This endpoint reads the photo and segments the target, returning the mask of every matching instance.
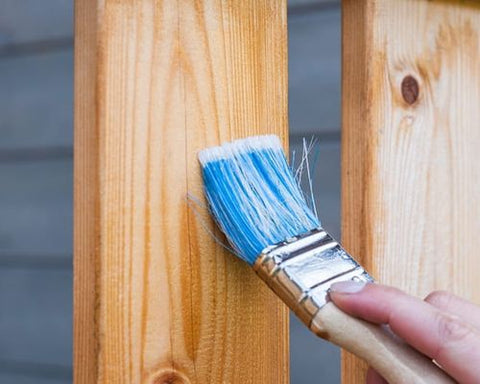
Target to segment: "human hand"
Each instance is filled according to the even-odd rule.
[[[480,383],[480,307],[447,292],[439,291],[432,292],[423,300],[409,295],[395,288],[376,284],[367,284],[350,281],[332,284],[330,296],[335,305],[347,314],[377,324],[388,324],[392,331],[410,345],[436,362],[447,373],[458,382],[467,384]],[[385,380],[373,370],[369,369],[367,376],[367,384],[385,384]]]

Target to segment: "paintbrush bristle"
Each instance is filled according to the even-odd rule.
[[[273,135],[246,138],[203,150],[197,155],[202,166],[205,192],[211,211],[219,226],[238,255],[252,266],[262,250],[269,246],[321,226],[319,220],[308,206],[288,164],[278,137]]]

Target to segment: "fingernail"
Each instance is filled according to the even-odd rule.
[[[334,293],[351,294],[357,293],[361,291],[365,286],[366,284],[365,282],[361,282],[350,280],[348,281],[344,281],[333,283],[330,288],[330,291]]]

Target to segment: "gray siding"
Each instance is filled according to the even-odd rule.
[[[340,111],[340,51],[341,47],[340,38],[340,9],[339,7],[295,13],[288,18],[289,37],[289,108],[290,130],[292,135],[331,134],[339,131]]]
[[[73,13],[73,2],[69,0],[2,0],[1,4],[0,21],[0,49],[10,45],[21,45],[25,44],[32,45],[39,42],[49,42],[61,40],[71,40],[73,27],[72,17]]]
[[[71,320],[72,272],[70,268],[26,268],[22,266],[18,268],[12,267],[0,269],[0,306],[3,310],[0,314],[0,362],[12,361],[18,363],[23,362],[48,367],[63,367],[70,370],[71,364]]]
[[[47,148],[72,145],[73,89],[73,51],[72,46],[61,50],[53,50],[38,54],[11,56],[0,58],[0,104],[1,108],[0,125],[0,131],[2,135],[0,142],[0,149],[29,148]]]
[[[0,281],[0,383],[31,384],[65,384],[71,382],[72,370],[72,270],[71,263],[72,241],[72,180],[73,50],[72,21],[73,3],[69,0],[3,0],[0,5],[0,170]]]
[[[339,1],[299,0],[289,0],[289,110],[290,146],[297,159],[302,152],[302,139],[310,140],[312,136],[318,138],[318,159],[312,175],[316,205],[323,226],[336,238],[340,237],[340,107],[341,85],[340,81],[341,69],[341,18]],[[291,316],[290,334],[291,384],[298,384],[316,381],[323,384],[340,383],[340,352],[338,348],[320,339],[315,338],[297,319]]]
[[[19,161],[10,162],[6,161],[0,162],[0,179],[2,183],[0,190],[0,210],[2,217],[0,224],[0,265],[2,256],[36,256],[40,258],[54,256],[71,257],[72,244],[72,161],[69,157],[69,159]]]

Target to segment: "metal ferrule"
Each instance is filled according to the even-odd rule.
[[[326,232],[321,227],[303,235],[292,238],[273,246],[268,247],[260,254],[253,267],[256,272],[267,284],[310,329],[312,325],[312,320],[320,308],[328,302],[328,290],[334,282],[350,280],[373,282],[373,280],[363,268]]]

